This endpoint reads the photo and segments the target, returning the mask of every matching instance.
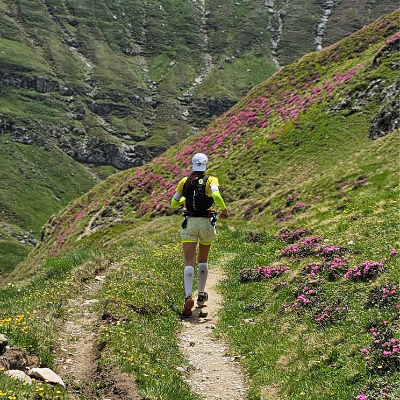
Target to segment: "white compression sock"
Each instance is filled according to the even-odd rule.
[[[198,291],[199,293],[203,293],[204,292],[208,274],[208,263],[199,263],[198,266]]]
[[[192,294],[192,290],[194,278],[194,267],[190,266],[186,266],[184,270],[184,277],[185,295],[187,296]]]

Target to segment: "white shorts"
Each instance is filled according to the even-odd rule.
[[[187,224],[186,228],[182,229],[180,233],[182,238],[182,242],[199,242],[200,244],[207,245],[211,244],[216,237],[216,231],[215,226],[212,226],[210,218],[206,217],[187,217]]]

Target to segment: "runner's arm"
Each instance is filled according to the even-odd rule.
[[[176,208],[178,207],[185,202],[185,198],[182,194],[184,184],[187,179],[185,176],[179,183],[176,189],[176,191],[171,201],[170,207]]]
[[[210,191],[215,203],[221,210],[219,217],[221,219],[225,219],[229,217],[229,214],[223,199],[222,198],[220,193],[218,183],[219,185],[218,179],[215,177],[211,177],[210,182]]]
[[[180,205],[184,203],[185,199],[180,193],[176,192],[173,197],[171,201],[171,207],[176,208],[180,206]]]
[[[224,201],[222,198],[220,193],[219,190],[215,190],[214,192],[213,190],[211,194],[214,200],[217,205],[221,210],[225,210],[226,208]]]

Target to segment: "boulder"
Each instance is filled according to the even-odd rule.
[[[65,387],[65,385],[61,378],[49,368],[34,368],[30,370],[29,369],[28,375],[31,377],[37,378],[48,382],[53,384],[57,384],[62,386]]]

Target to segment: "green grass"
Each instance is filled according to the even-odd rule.
[[[44,367],[53,367],[52,347],[55,342],[72,292],[76,295],[83,289],[82,282],[90,282],[98,270],[111,264],[118,265],[118,269],[110,273],[99,297],[101,301],[101,315],[113,315],[113,323],[108,323],[106,318],[100,327],[100,343],[104,344],[100,364],[105,367],[114,365],[122,371],[135,375],[142,395],[149,398],[197,399],[182,380],[176,367],[187,363],[179,353],[175,337],[180,327],[181,287],[180,244],[168,245],[165,240],[177,230],[171,226],[160,238],[151,226],[140,229],[148,233],[145,237],[141,236],[135,241],[125,242],[103,255],[98,252],[80,252],[47,261],[35,275],[22,285],[11,284],[0,291],[0,300],[3,307],[0,313],[0,331],[8,337],[11,347],[22,349],[39,357],[40,364]],[[41,384],[28,388],[0,374],[0,380],[4,393],[16,395],[18,399],[31,397]],[[61,399],[67,398],[64,390],[57,394],[49,385],[43,385],[48,398]]]
[[[184,399],[198,399],[183,381],[176,367],[188,364],[179,352],[176,341],[176,335],[180,328],[180,313],[182,304],[181,271],[181,257],[179,244],[168,244],[167,239],[154,235],[138,236],[133,243],[121,243],[127,255],[120,265],[118,272],[110,274],[100,296],[103,300],[103,312],[113,316],[114,322],[101,326],[101,340],[107,344],[106,351],[102,353],[102,361],[106,366],[111,358],[122,371],[134,375],[142,396],[155,399],[169,398]],[[173,230],[169,229],[168,236],[172,235]]]
[[[7,234],[7,233],[0,230],[0,253],[2,256],[2,266],[0,269],[0,276],[3,278],[13,271],[15,267],[27,257],[29,253],[29,248],[26,246],[20,243],[15,239]]]
[[[2,156],[0,160],[0,178],[2,183],[0,191],[0,209],[1,215],[8,229],[1,227],[0,246],[0,254],[2,261],[0,268],[3,278],[11,272],[17,264],[25,258],[32,248],[19,242],[16,238],[27,236],[40,239],[41,228],[50,215],[57,212],[61,207],[66,205],[73,199],[90,189],[95,183],[94,179],[87,171],[60,152],[52,151],[52,157],[48,157],[49,153],[42,147],[33,144],[29,146],[11,141],[10,135],[1,135],[0,144],[3,149]],[[13,232],[12,237],[10,236],[9,229]]]
[[[398,271],[397,259],[389,259],[386,244],[396,248],[395,220],[393,216],[398,204],[388,195],[388,204],[379,216],[379,240],[368,235],[377,208],[369,206],[379,200],[371,193],[374,189],[372,184],[361,188],[356,206],[362,217],[354,222],[349,222],[346,215],[339,219],[329,218],[317,210],[326,207],[322,204],[314,205],[314,233],[329,239],[331,244],[343,244],[354,238],[355,251],[349,255],[352,267],[367,258],[374,259],[387,258],[386,271],[376,282],[359,283],[321,280],[319,290],[323,291],[327,300],[343,296],[348,307],[347,317],[324,328],[318,328],[311,317],[312,311],[280,313],[281,303],[295,301],[293,291],[301,279],[299,262],[282,261],[290,265],[290,272],[279,280],[288,280],[288,286],[276,292],[270,286],[278,281],[239,283],[240,269],[276,263],[277,252],[285,247],[284,243],[273,238],[279,227],[270,224],[240,228],[240,221],[230,220],[219,224],[219,238],[212,249],[210,265],[224,267],[227,277],[220,287],[226,301],[217,331],[227,339],[233,352],[242,356],[243,367],[247,370],[251,381],[249,398],[262,399],[263,394],[278,390],[280,398],[337,399],[352,398],[359,393],[359,388],[377,380],[379,376],[369,372],[359,350],[370,342],[368,329],[378,321],[391,318],[390,310],[364,309],[362,305],[370,288],[377,283],[396,278]],[[1,291],[2,303],[6,306],[0,320],[11,319],[5,332],[13,346],[24,348],[35,354],[42,354],[43,365],[51,366],[50,342],[58,336],[55,322],[72,290],[78,290],[81,281],[93,278],[93,269],[111,262],[119,267],[110,272],[100,295],[99,313],[113,316],[112,320],[104,322],[100,327],[102,348],[101,365],[114,365],[136,378],[141,395],[153,399],[195,399],[175,368],[186,364],[177,348],[176,335],[180,327],[180,313],[183,294],[182,281],[182,255],[177,233],[180,217],[171,217],[118,229],[118,225],[108,231],[108,237],[113,238],[105,255],[85,253],[50,260],[40,268],[39,274],[26,285],[11,286]],[[268,233],[258,244],[247,241],[248,230],[261,231],[261,227]],[[8,389],[20,395],[28,389],[1,377]],[[104,245],[94,237],[85,242],[92,247]],[[45,331],[37,326],[43,318],[49,321]],[[17,322],[22,313],[26,314],[30,324]],[[394,381],[398,373],[387,378],[387,384]],[[304,226],[299,220],[293,226]],[[238,226],[233,233],[229,226]],[[333,196],[336,189],[332,187],[330,191]]]
[[[29,47],[27,44],[4,38],[0,38],[0,45],[1,61],[4,66],[18,66],[18,70],[25,72],[25,73],[30,71],[35,70],[40,74],[50,75],[50,70],[44,61],[42,56]],[[25,54],[25,58],[21,58],[21,54]]]
[[[104,317],[100,326],[101,367],[110,366],[135,377],[141,396],[151,399],[197,399],[175,368],[187,364],[178,350],[176,335],[181,327],[180,316],[183,298],[182,276],[183,260],[178,234],[181,218],[171,213],[168,206],[175,184],[194,151],[206,141],[211,163],[209,173],[219,176],[221,190],[232,217],[218,223],[219,238],[212,247],[209,265],[223,268],[226,278],[219,286],[225,301],[215,333],[227,341],[231,352],[238,354],[249,381],[249,398],[256,400],[266,399],[353,400],[361,393],[380,400],[380,391],[387,392],[390,399],[398,399],[399,370],[387,368],[382,352],[372,338],[371,328],[379,329],[389,340],[398,336],[398,296],[387,306],[376,292],[399,279],[398,255],[390,252],[399,249],[398,237],[399,181],[398,149],[399,129],[375,140],[367,138],[371,121],[381,106],[381,100],[367,91],[370,82],[380,80],[382,90],[397,81],[397,72],[389,67],[398,59],[398,52],[394,50],[372,67],[386,41],[379,22],[325,51],[307,56],[256,87],[227,114],[219,118],[201,134],[187,139],[142,168],[109,175],[107,179],[82,196],[72,201],[47,223],[43,231],[45,240],[7,277],[9,285],[0,289],[0,326],[10,339],[11,345],[38,356],[44,366],[52,366],[51,346],[58,334],[66,302],[72,293],[82,294],[82,282],[91,282],[99,268],[110,268],[95,311]],[[326,259],[322,265],[312,264],[324,259],[308,253],[288,258],[280,253],[290,244],[274,236],[283,228],[290,231],[306,228],[319,237],[320,245],[338,246],[346,255],[337,275],[330,273]],[[296,117],[284,119],[281,103],[297,102],[291,98],[294,93],[302,100],[324,85],[333,90],[311,104],[302,103]],[[367,260],[380,262],[384,266],[377,276],[361,281],[345,278],[345,272]],[[243,282],[243,270],[263,266],[284,266],[289,269],[277,278]],[[5,155],[26,170],[34,154],[21,153],[20,158],[12,159],[20,145],[8,143],[14,148]],[[249,116],[263,117],[270,110],[268,127],[250,126]],[[337,80],[354,67],[360,67],[351,77],[333,88],[332,76]],[[395,33],[394,16],[387,17],[385,34],[389,37]],[[333,108],[349,95],[352,104],[338,111]],[[11,382],[9,387],[22,397],[23,387]],[[249,234],[264,234],[258,242],[249,241]],[[366,100],[360,109],[350,110],[361,99]],[[362,354],[363,347],[371,352],[368,361]],[[310,303],[301,301],[300,294],[310,296]],[[322,312],[330,312],[321,322],[317,319]],[[22,176],[11,176],[13,185]],[[349,59],[355,48],[359,57]],[[320,268],[311,275],[311,266]],[[303,252],[310,248],[299,244]],[[6,205],[8,197],[0,197]]]

